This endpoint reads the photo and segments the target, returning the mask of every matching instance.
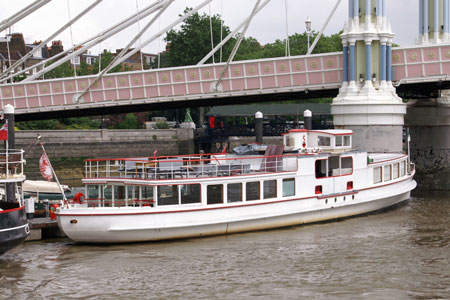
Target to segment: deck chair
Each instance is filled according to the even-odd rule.
[[[264,157],[261,164],[260,171],[269,172],[275,172],[280,171],[279,163],[280,164],[281,163],[281,159],[280,155],[282,155],[284,150],[284,146],[282,145],[268,145],[265,152]]]

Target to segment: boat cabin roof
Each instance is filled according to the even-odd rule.
[[[353,131],[349,130],[340,130],[336,129],[332,130],[316,130],[296,129],[291,130],[283,136],[284,140],[285,149],[297,150],[306,152],[310,151],[340,152],[350,151],[352,147],[352,139]]]

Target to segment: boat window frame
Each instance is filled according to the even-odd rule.
[[[268,180],[263,180],[263,199],[273,199],[278,197],[278,194],[277,179],[270,179]],[[271,195],[266,196],[266,182],[273,182],[274,184],[275,189],[274,192],[274,196],[273,194],[273,190]]]
[[[393,163],[392,166],[392,179],[394,180],[399,178],[400,176],[400,162],[396,162],[398,163]],[[395,172],[395,168],[396,166],[397,170]]]
[[[383,165],[383,182],[387,182],[392,180],[392,165],[390,164],[386,165]],[[389,177],[388,180],[386,176],[387,172],[386,174],[386,169],[390,170],[389,171]]]
[[[261,181],[249,181],[245,182],[245,201],[257,201],[261,200]],[[248,194],[249,196],[249,192],[248,185],[250,184],[258,184],[258,188],[256,189],[257,193],[257,198],[253,199],[249,199]]]
[[[237,182],[233,183],[228,183],[226,184],[227,196],[226,203],[234,203],[243,202],[244,200],[244,198],[243,193],[244,195],[243,187],[243,183],[241,182]],[[230,196],[229,190],[229,186],[231,185],[240,185],[240,200],[236,201],[229,201],[230,199],[229,194]]]
[[[289,178],[283,178],[282,181],[282,197],[288,197],[295,196],[296,194],[296,179],[295,177],[291,177]],[[285,184],[284,186],[286,180],[293,181],[293,194],[291,195],[285,195]]]
[[[383,170],[382,166],[378,166],[373,168],[373,183],[376,184],[383,182]],[[377,172],[379,177],[379,180],[376,180],[377,177],[375,175]]]
[[[351,155],[346,155],[342,156],[336,155],[338,156],[331,156],[324,158],[320,158],[316,159],[314,163],[315,177],[317,179],[322,179],[340,177],[353,175],[354,171],[354,157]],[[332,170],[328,169],[330,168],[330,163],[329,161],[330,157],[338,157],[339,163],[339,168],[335,170],[339,170],[339,175],[332,176]],[[317,161],[321,161],[322,160],[326,160],[326,172],[325,176],[321,177],[317,177]],[[342,174],[342,164],[342,160],[350,157],[351,161],[351,172],[348,174]]]
[[[225,202],[224,188],[224,184],[209,184],[207,185],[206,186],[206,205],[224,204]],[[214,186],[220,186],[221,188],[221,202],[213,202],[211,203],[209,202],[210,198],[208,195],[209,191],[208,189]]]

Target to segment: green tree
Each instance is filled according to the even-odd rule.
[[[55,68],[45,73],[44,76],[46,79],[55,78],[73,77],[74,76],[74,72],[71,63],[67,61]],[[53,63],[54,62],[51,62],[47,64],[47,66]]]
[[[126,115],[124,121],[120,123],[115,127],[118,129],[139,129],[139,123],[135,115],[131,113],[130,113]]]
[[[211,43],[210,16],[205,13],[201,15],[197,13],[195,13],[184,21],[179,30],[172,30],[167,33],[165,40],[167,43],[167,48],[164,66],[180,66],[197,64],[204,56],[210,52],[212,48]],[[220,43],[221,31],[221,27],[223,37],[227,36],[230,32],[229,26],[221,26],[222,22],[220,15],[211,16],[213,36],[213,42],[214,46]],[[233,44],[230,40],[222,49],[223,60],[226,60],[231,52]],[[220,61],[220,54],[218,50],[214,56],[216,62]],[[211,57],[206,63],[213,63]],[[185,12],[190,11],[187,8]]]

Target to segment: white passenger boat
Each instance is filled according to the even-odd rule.
[[[351,150],[352,132],[348,130],[292,130],[284,135],[284,145],[267,147],[264,154],[255,153],[246,155],[232,154],[194,155],[171,157],[120,159],[91,159],[85,161],[85,197],[78,197],[72,202],[64,204],[57,212],[59,225],[68,237],[77,242],[96,243],[109,243],[151,241],[206,236],[275,228],[338,219],[368,213],[390,207],[408,199],[416,184],[413,178],[415,170],[405,154],[370,153]]]

